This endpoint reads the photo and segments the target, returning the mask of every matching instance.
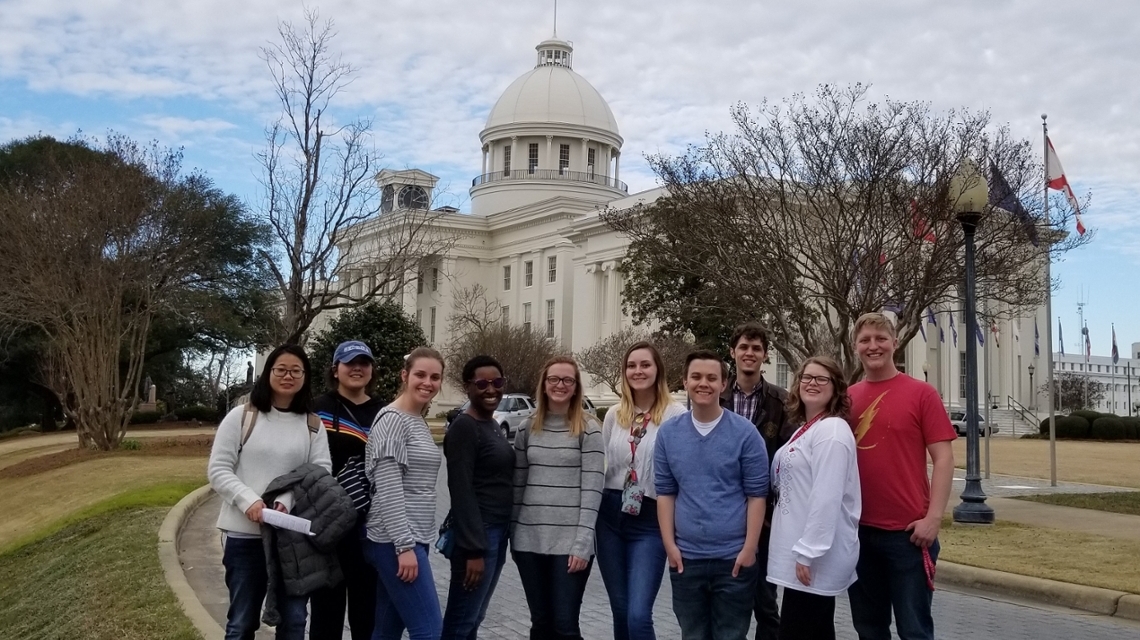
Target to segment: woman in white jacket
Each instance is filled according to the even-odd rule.
[[[846,383],[837,364],[829,357],[812,357],[801,366],[787,400],[789,419],[803,424],[773,458],[771,475],[777,501],[773,518],[767,580],[784,588],[779,635],[780,640],[797,639],[826,640],[835,639],[834,622],[835,596],[845,591],[855,580],[859,553],[858,524],[861,511],[861,496],[853,431],[845,418],[850,409]]]
[[[331,471],[331,459],[325,430],[318,425],[310,430],[309,415],[311,370],[308,358],[302,348],[296,345],[281,345],[268,356],[262,374],[254,384],[248,404],[232,409],[218,426],[208,465],[208,477],[212,487],[223,500],[216,526],[223,532],[225,579],[230,598],[225,636],[226,640],[253,640],[260,623],[262,604],[268,588],[267,568],[260,533],[263,510],[269,508],[260,497],[272,480],[307,463],[317,464]],[[278,604],[283,621],[276,629],[277,638],[283,640],[304,638],[307,597],[282,595]],[[281,495],[272,508],[287,513],[291,507],[291,493]]]

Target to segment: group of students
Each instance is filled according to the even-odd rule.
[[[536,393],[536,414],[509,442],[493,418],[509,374],[490,356],[474,357],[461,372],[469,407],[450,424],[441,455],[422,416],[442,385],[444,364],[437,351],[419,347],[405,359],[399,396],[387,406],[367,396],[374,365],[368,347],[356,341],[338,346],[328,383],[333,390],[312,403],[324,429],[310,429],[307,359],[299,348],[285,345],[271,354],[249,400],[266,426],[247,435],[239,407],[220,424],[210,463],[210,480],[224,502],[219,518],[230,601],[226,638],[253,638],[269,579],[259,525],[268,483],[308,462],[336,475],[360,457],[371,486],[371,506],[353,533],[342,538],[334,551],[341,568],[316,590],[295,596],[280,588],[278,637],[299,638],[304,635],[306,601],[311,606],[310,638],[341,638],[346,604],[353,638],[399,639],[406,630],[410,640],[475,639],[510,551],[526,596],[533,640],[582,638],[578,616],[595,557],[612,607],[614,640],[655,639],[653,606],[665,574],[670,576],[673,609],[684,640],[744,640],[755,616],[758,638],[834,638],[835,597],[846,591],[860,639],[889,638],[892,613],[899,638],[933,639],[931,608],[938,532],[953,476],[953,430],[936,390],[894,368],[895,326],[880,313],[859,318],[853,336],[865,379],[848,387],[841,369],[826,356],[806,359],[786,392],[760,375],[770,345],[765,330],[754,322],[737,327],[730,341],[735,377],[719,354],[699,350],[687,356],[683,379],[689,407],[673,401],[660,352],[647,341],[631,345],[623,356],[620,399],[601,424],[584,410],[582,374],[572,357],[556,357],[545,364]],[[446,611],[441,612],[428,556],[440,532],[451,564]],[[436,480],[445,458],[451,510],[441,530],[436,518]],[[271,508],[287,512],[295,506],[281,493]]]

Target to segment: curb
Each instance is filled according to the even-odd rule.
[[[204,640],[222,640],[224,636],[223,630],[202,605],[186,579],[178,554],[178,540],[184,523],[190,514],[206,499],[212,494],[211,486],[205,485],[188,494],[168,512],[159,530],[157,548],[159,557],[167,582],[177,599],[181,608]]]
[[[1074,584],[958,564],[946,561],[939,561],[937,569],[937,580],[946,584],[966,587],[1003,594],[1023,597],[1059,606],[1105,615],[1140,621],[1140,596],[1113,590]]]

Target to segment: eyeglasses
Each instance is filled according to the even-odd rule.
[[[493,386],[496,389],[501,389],[505,386],[506,378],[502,377],[498,377],[490,380],[486,379],[477,379],[469,382],[472,384],[480,391],[486,390],[489,386]]]
[[[282,378],[289,377],[295,379],[300,379],[304,377],[305,373],[303,369],[291,369],[283,367],[275,367],[271,369],[272,375],[277,378]]]
[[[809,384],[813,382],[820,386],[825,386],[833,380],[827,376],[815,376],[808,374],[802,374],[799,378],[800,384]]]
[[[570,388],[576,387],[577,381],[575,377],[569,377],[547,376],[545,379],[545,383],[549,386],[555,387],[561,385]]]

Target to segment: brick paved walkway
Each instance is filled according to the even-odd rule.
[[[1012,600],[983,593],[941,589],[935,596],[934,612],[938,638],[946,640],[992,638],[1000,640],[1114,640],[1122,638],[1140,638],[1140,624],[1118,619]],[[187,578],[207,610],[224,626],[227,596],[224,585],[219,536],[214,526],[220,500],[214,495],[191,516],[181,538],[180,553]],[[481,631],[480,638],[518,640],[528,638],[529,623],[528,612],[517,571],[509,559]],[[595,566],[584,600],[581,618],[583,636],[588,640],[612,640],[612,625],[607,596],[600,576]],[[671,607],[671,589],[665,579],[654,610],[658,636],[661,640],[681,637]],[[441,555],[432,553],[432,566],[441,603],[445,605],[448,585],[448,563]],[[837,604],[836,623],[839,639],[855,640],[846,598],[840,597]],[[441,473],[439,514],[442,519],[449,507],[445,479]],[[273,638],[272,631],[263,628],[257,638]]]

